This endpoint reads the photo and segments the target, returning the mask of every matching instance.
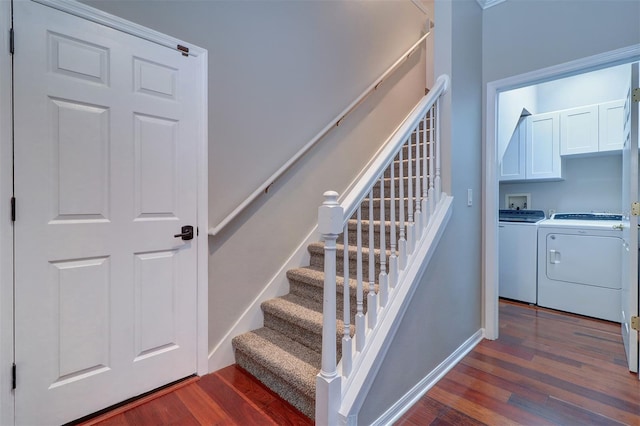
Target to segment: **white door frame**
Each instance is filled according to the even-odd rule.
[[[486,92],[485,117],[485,137],[483,153],[483,162],[484,166],[483,181],[484,200],[483,207],[483,325],[486,339],[497,339],[499,334],[498,311],[498,227],[497,221],[499,202],[497,143],[498,93],[505,91],[577,74],[587,71],[633,62],[640,60],[640,43],[628,47],[530,72],[487,83]]]
[[[207,102],[208,82],[208,58],[206,50],[185,42],[114,16],[72,0],[32,0],[42,4],[176,50],[178,45],[187,46],[192,60],[198,61],[200,80],[195,82],[201,95],[198,100],[197,159],[197,227],[202,230],[197,239],[197,350],[196,371],[198,375],[208,374],[208,240],[207,236],[208,222],[208,133],[208,106]],[[11,27],[11,2],[6,0],[0,0],[0,105],[0,371],[0,424],[14,424],[14,395],[11,389],[11,369],[14,347],[13,324],[13,227],[10,217],[10,202],[13,191],[12,128],[11,112],[12,106],[11,58],[9,50],[9,31]]]

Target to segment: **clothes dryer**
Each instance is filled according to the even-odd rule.
[[[562,213],[553,215],[550,219],[538,223],[538,287],[537,300],[539,306],[551,308],[616,322],[620,322],[621,302],[621,259],[623,247],[621,227],[621,215],[590,213]]]

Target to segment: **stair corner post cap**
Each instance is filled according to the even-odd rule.
[[[318,226],[319,232],[323,235],[339,235],[342,231],[343,224],[344,210],[337,201],[339,194],[334,191],[328,191],[323,194],[325,199],[322,205],[318,209]]]

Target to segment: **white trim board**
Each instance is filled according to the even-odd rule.
[[[480,329],[470,337],[443,361],[402,397],[391,407],[376,420],[372,424],[373,426],[393,424],[405,413],[430,389],[453,368],[470,352],[481,342],[484,336],[484,330]]]
[[[484,165],[483,178],[483,272],[483,323],[486,339],[497,339],[499,334],[498,313],[498,241],[497,237],[498,227],[497,219],[499,202],[497,142],[498,93],[586,72],[632,62],[640,61],[640,43],[631,46],[522,74],[487,83],[485,113],[485,138],[482,161]]]
[[[184,46],[189,48],[188,54],[196,57],[206,53],[206,49],[191,44],[151,29],[110,14],[79,2],[75,0],[30,0],[35,2],[105,26],[172,49],[177,50],[178,45]]]

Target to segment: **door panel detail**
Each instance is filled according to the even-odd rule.
[[[135,258],[136,270],[136,332],[136,360],[154,355],[176,347],[174,319],[176,314],[175,309],[175,303],[177,258],[176,250],[162,252],[137,254]]]
[[[102,85],[109,85],[109,49],[103,46],[99,46],[80,40],[68,37],[63,35],[49,32],[49,42],[51,71],[90,82]]]
[[[136,201],[136,216],[143,219],[176,218],[176,191],[177,167],[176,163],[178,127],[178,123],[174,120],[135,114],[135,121]]]
[[[109,112],[107,108],[52,98],[54,143],[58,148],[53,150],[57,162],[52,169],[54,183],[58,182],[56,188],[58,207],[54,220],[74,219],[107,219],[109,207],[108,189],[109,175]]]
[[[176,88],[177,70],[173,68],[158,64],[139,58],[134,58],[134,70],[135,74],[134,78],[136,91],[145,94],[175,100],[176,98]]]
[[[57,283],[57,293],[53,299],[57,304],[56,308],[59,319],[57,341],[59,374],[53,386],[87,377],[89,373],[96,374],[109,366],[109,335],[108,331],[109,317],[109,303],[110,263],[108,257],[88,259],[50,262],[56,276],[52,281]]]

